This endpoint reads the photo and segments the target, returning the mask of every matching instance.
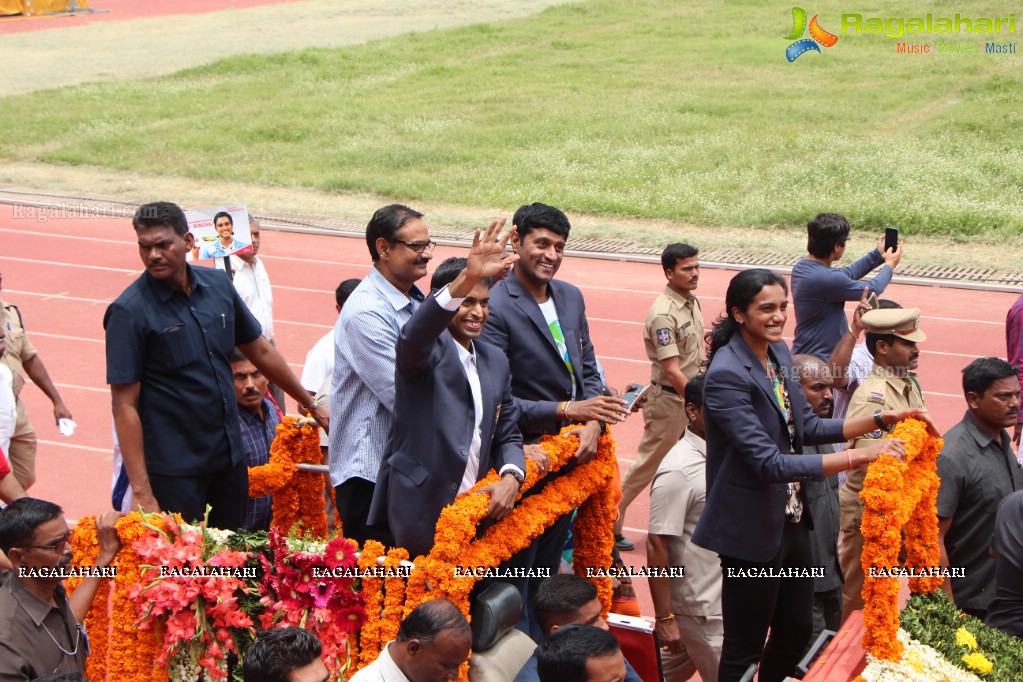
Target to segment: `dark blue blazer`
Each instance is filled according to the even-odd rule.
[[[481,339],[499,348],[506,354],[512,371],[512,393],[518,409],[519,425],[527,442],[537,440],[541,434],[557,433],[559,427],[556,415],[557,404],[562,401],[587,399],[601,395],[602,389],[593,346],[590,340],[583,296],[577,287],[556,279],[549,283],[550,293],[555,303],[570,359],[576,374],[577,386],[573,396],[571,377],[537,302],[519,281],[514,272],[491,289],[489,308],[490,316]]]
[[[468,380],[447,325],[456,313],[441,308],[431,294],[402,328],[396,348],[395,399],[394,418],[385,454],[381,462],[368,519],[370,524],[391,531],[397,545],[407,548],[411,558],[430,552],[440,511],[454,500],[464,474],[474,428],[474,408]],[[512,398],[508,362],[499,350],[478,341],[473,344],[481,383],[483,409],[478,477],[511,462],[525,472],[521,435],[517,426],[516,411]]]
[[[696,544],[721,554],[747,561],[765,562],[776,556],[781,544],[787,496],[787,482],[823,480],[822,456],[802,454],[803,446],[843,441],[842,420],[819,418],[812,412],[799,383],[793,379],[791,354],[784,343],[772,344],[770,350],[779,365],[792,406],[796,442],[791,445],[784,415],[775,397],[771,380],[762,364],[738,333],[714,355],[707,374],[704,395],[704,414],[707,448],[707,495],[705,508],[692,537]],[[804,514],[809,514],[808,506],[804,504]],[[789,454],[794,446],[797,455]]]

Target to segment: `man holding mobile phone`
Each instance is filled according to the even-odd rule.
[[[808,354],[826,360],[848,329],[844,302],[861,300],[865,285],[871,294],[879,295],[884,292],[901,260],[904,242],[898,242],[897,248],[886,250],[884,235],[879,238],[875,249],[845,268],[835,269],[830,266],[843,258],[850,231],[850,223],[840,214],[821,213],[808,223],[808,254],[793,267],[791,275],[792,296],[796,319],[795,337],[792,346],[792,354]],[[868,282],[859,281],[879,265],[881,270]]]
[[[703,319],[699,302],[693,292],[698,287],[699,273],[698,249],[688,244],[676,243],[666,246],[660,260],[668,284],[650,307],[644,329],[644,343],[651,366],[651,380],[654,385],[643,406],[644,429],[634,462],[622,479],[622,497],[614,529],[617,549],[631,552],[635,545],[623,535],[625,512],[628,506],[651,481],[666,453],[679,441],[688,423],[684,406],[685,387],[689,379],[698,373],[703,359]]]

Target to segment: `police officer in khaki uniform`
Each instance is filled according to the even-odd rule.
[[[670,448],[679,441],[688,422],[684,408],[683,396],[688,379],[698,373],[704,357],[703,346],[704,325],[699,300],[691,293],[697,288],[699,276],[698,248],[686,244],[676,243],[667,246],[660,257],[668,285],[650,308],[645,325],[644,338],[655,388],[649,393],[643,408],[644,430],[635,461],[623,478],[619,516],[614,529],[617,549],[629,551],[635,546],[623,536],[625,511],[638,494],[650,483],[658,466]]]
[[[35,481],[35,461],[37,445],[36,432],[29,420],[24,403],[19,397],[27,375],[53,403],[55,420],[71,419],[72,415],[64,403],[35,348],[27,337],[21,313],[17,306],[0,300],[0,322],[6,331],[7,349],[0,360],[11,370],[13,381],[13,390],[16,400],[17,422],[7,455],[15,477],[26,491]],[[2,274],[0,274],[0,291],[2,291]]]
[[[848,448],[861,447],[891,432],[893,426],[881,423],[881,410],[899,410],[925,407],[921,390],[914,373],[918,365],[919,351],[916,344],[927,339],[919,327],[920,309],[881,309],[865,312],[860,320],[866,328],[866,347],[875,360],[871,371],[858,387],[850,400],[846,418],[874,415],[878,429],[850,442]],[[845,579],[843,591],[843,621],[853,611],[864,607],[861,595],[864,579],[861,559],[863,540],[860,530],[863,507],[859,497],[867,470],[865,464],[850,472],[839,491],[841,528],[839,542],[839,560]]]

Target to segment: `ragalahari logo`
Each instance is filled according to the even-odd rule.
[[[789,40],[796,40],[785,50],[786,58],[790,63],[795,61],[800,56],[809,51],[821,52],[819,45],[828,48],[834,46],[838,41],[838,36],[821,28],[818,22],[818,15],[814,15],[807,27],[807,12],[799,7],[792,7],[793,24],[791,32],[785,38]],[[798,39],[808,30],[811,38]]]

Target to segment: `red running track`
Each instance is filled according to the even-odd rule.
[[[39,435],[38,482],[30,494],[61,503],[70,519],[108,509],[111,471],[111,413],[105,371],[102,317],[106,306],[139,274],[141,267],[129,218],[36,219],[38,212],[1,205],[0,214],[0,270],[3,274],[3,300],[20,305],[31,337],[80,427],[74,437],[65,440],[56,431],[49,402],[31,385],[22,392]],[[929,337],[921,346],[920,378],[930,410],[943,432],[959,420],[964,409],[959,370],[977,355],[1005,355],[1004,315],[1017,296],[1009,294],[893,284],[885,294],[907,307],[920,307],[923,312],[921,327]],[[332,327],[335,317],[332,291],[342,279],[365,276],[370,266],[364,240],[264,230],[262,253],[274,285],[278,347],[299,373],[307,350]],[[592,338],[611,385],[621,388],[631,381],[647,382],[650,374],[642,343],[642,326],[647,309],[665,282],[657,265],[567,257],[558,276],[581,287],[586,298]],[[708,324],[721,312],[724,292],[733,271],[704,269],[698,292]],[[644,493],[627,511],[626,532],[638,549],[625,557],[637,565],[643,565],[648,496]],[[637,414],[615,429],[622,469],[630,464],[643,427]],[[645,615],[651,613],[645,580],[636,582]],[[465,250],[441,246],[434,255],[436,262]],[[790,336],[795,322],[790,318],[786,331]]]

